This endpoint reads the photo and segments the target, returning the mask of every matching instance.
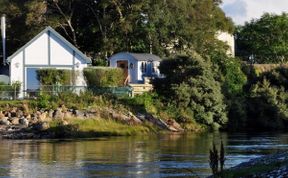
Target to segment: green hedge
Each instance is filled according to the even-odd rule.
[[[37,79],[40,81],[41,85],[53,85],[57,84],[66,85],[71,85],[72,81],[71,82],[72,76],[72,71],[70,70],[66,70],[60,69],[62,70],[56,69],[41,69],[37,70]]]
[[[12,99],[17,99],[18,96],[20,91],[21,83],[19,82],[15,82],[10,85],[8,85],[2,82],[0,82],[0,99],[9,99],[14,98]]]
[[[89,68],[85,68],[84,70],[84,74],[86,82],[89,88],[102,87],[116,87],[123,86],[124,80],[125,80],[123,70],[119,68],[101,67],[91,67]]]

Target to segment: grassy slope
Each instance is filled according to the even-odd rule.
[[[50,124],[50,128],[48,131],[55,134],[56,137],[89,137],[110,136],[126,136],[144,134],[152,133],[156,131],[156,129],[151,126],[147,124],[141,125],[134,125],[132,126],[120,123],[112,120],[100,119],[80,119],[75,118],[71,119],[68,119],[68,121],[69,125],[64,125],[60,123],[62,122],[56,121],[52,121]]]

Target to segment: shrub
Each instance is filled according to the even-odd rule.
[[[89,88],[92,89],[96,87],[114,87],[123,86],[124,80],[125,80],[123,72],[123,70],[119,68],[99,67],[88,68],[84,69],[84,74],[86,82]]]
[[[159,108],[156,107],[159,107],[159,102],[161,102],[157,99],[158,97],[159,96],[155,93],[144,93],[141,95],[136,95],[136,96],[132,98],[128,97],[129,98],[123,98],[122,100],[125,105],[127,105],[132,108],[137,112],[148,112],[152,114],[156,114],[158,112]]]
[[[0,98],[5,99],[9,99],[14,98],[12,99],[17,99],[20,91],[21,85],[21,83],[17,81],[18,82],[14,82],[10,85],[8,85],[2,82],[0,82]]]
[[[284,88],[278,88],[271,85],[269,81],[263,80],[252,87],[250,94],[248,98],[248,108],[247,106],[248,112],[248,126],[258,129],[265,130],[277,130],[287,128],[288,124],[288,95]]]
[[[70,85],[71,83],[72,75],[72,71],[70,70],[66,70],[60,69],[62,70],[54,69],[40,69],[38,70],[37,71],[37,79],[40,81],[41,85],[53,85],[57,84],[66,85]]]

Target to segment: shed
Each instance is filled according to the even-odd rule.
[[[122,52],[114,55],[109,58],[110,67],[119,67],[123,69],[124,73],[127,83],[134,84],[140,83],[144,83],[144,79],[146,78],[150,78],[159,77],[160,75],[159,67],[161,60],[161,58],[155,55],[146,53],[136,53]]]
[[[83,70],[90,62],[91,64],[91,59],[86,56],[51,27],[48,27],[41,32],[26,44],[14,53],[12,56],[8,57],[8,61],[10,64],[10,83],[17,82],[21,83],[20,97],[24,97],[27,90],[35,90],[39,89],[40,84],[37,78],[36,70],[46,68],[62,69],[66,69],[71,70],[77,74],[75,81],[72,85],[79,86],[85,86],[86,84],[83,75]]]

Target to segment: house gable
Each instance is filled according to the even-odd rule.
[[[47,32],[46,33],[42,33],[38,38],[23,49],[25,52],[25,64],[30,65],[48,65],[49,56],[48,55],[48,37],[49,39]]]
[[[50,60],[51,58],[51,51],[54,55],[56,55],[56,59],[59,59],[59,50],[61,50],[63,54],[65,51],[69,53],[74,53],[79,56],[85,60],[85,62],[89,64],[91,63],[91,59],[86,56],[57,32],[52,28],[48,27],[45,29],[36,36],[17,51],[7,59],[10,64],[11,60],[20,53],[27,50],[29,52],[29,56],[24,56],[26,57],[24,58],[29,60],[24,62],[32,65],[48,65],[52,62]],[[62,59],[59,61],[54,63],[62,63],[63,58],[65,55],[64,53],[64,56],[60,57]],[[55,49],[57,51],[52,52],[51,47]],[[63,61],[64,63],[68,61]]]

